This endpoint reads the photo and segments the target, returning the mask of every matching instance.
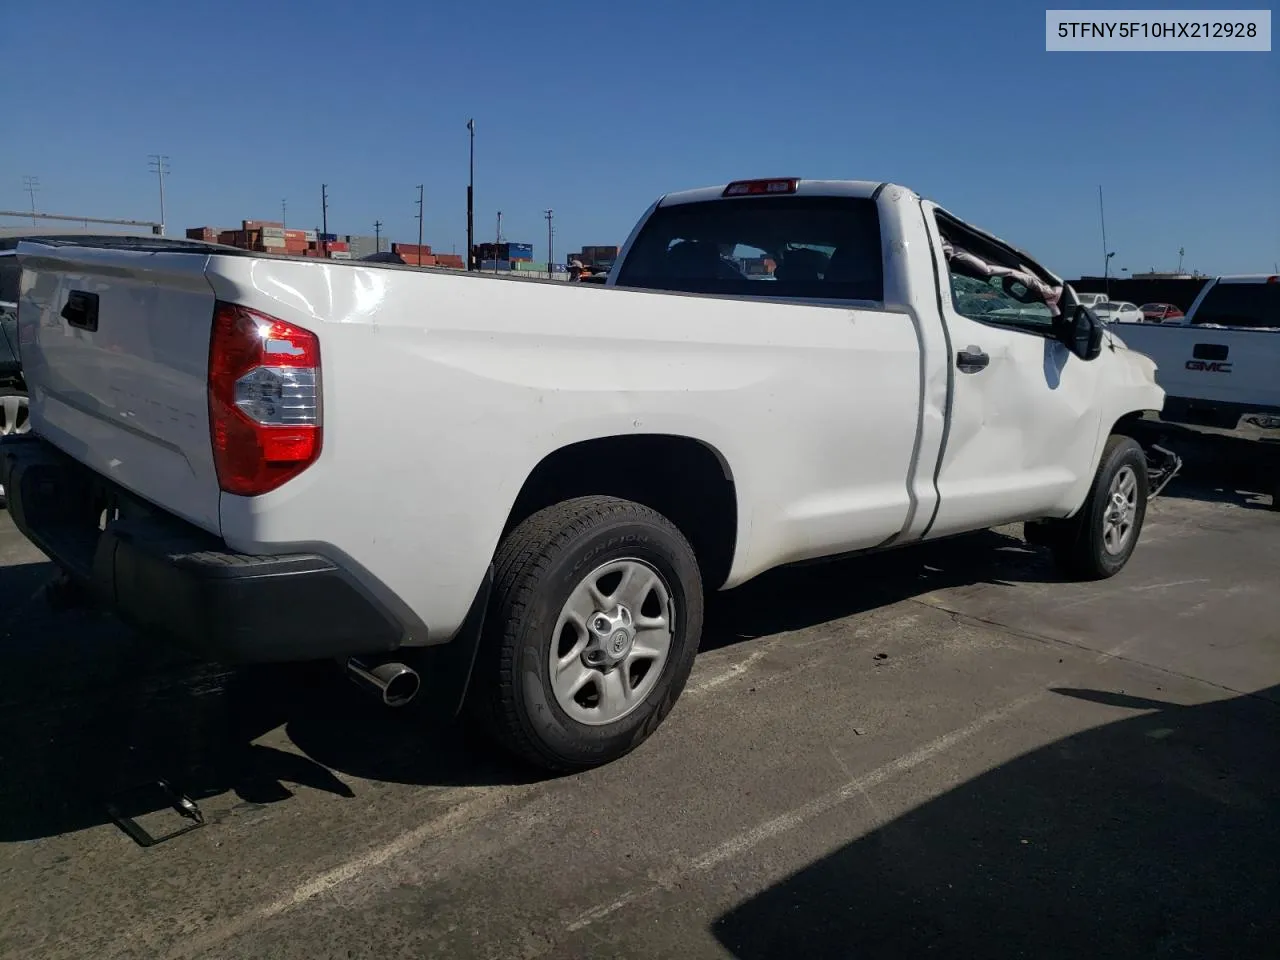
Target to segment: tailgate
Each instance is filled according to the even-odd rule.
[[[95,471],[157,505],[213,533],[218,533],[220,492],[213,461],[208,412],[207,377],[215,297],[204,274],[209,248],[173,241],[103,237],[21,243],[18,254],[23,270],[18,326],[24,375],[29,389],[32,430]]]
[[[1156,379],[1169,397],[1260,407],[1280,406],[1280,329],[1258,329],[1160,324],[1124,324],[1110,327],[1128,347],[1151,357],[1158,365]]]

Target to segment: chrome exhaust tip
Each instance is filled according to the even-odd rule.
[[[356,684],[381,699],[384,704],[391,707],[405,706],[416,696],[420,688],[420,679],[417,672],[405,664],[398,662],[389,662],[369,664],[356,658],[349,658],[346,662],[347,673]]]

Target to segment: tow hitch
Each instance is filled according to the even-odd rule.
[[[1183,461],[1179,456],[1166,448],[1154,443],[1144,447],[1147,466],[1149,492],[1148,499],[1155,499],[1182,469]]]

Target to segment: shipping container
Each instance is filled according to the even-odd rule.
[[[320,241],[326,241],[331,243],[337,240],[337,235],[334,233],[321,233],[317,235],[316,239]]]
[[[502,271],[510,269],[510,262],[499,260],[482,260],[479,268],[483,271]]]
[[[392,251],[403,255],[407,253],[416,255],[420,250],[423,255],[433,255],[432,247],[428,244],[424,244],[420,246],[416,244],[393,242],[391,246]]]
[[[302,230],[304,237],[307,241],[313,241],[317,240],[317,230]]]
[[[261,232],[264,237],[283,240],[285,237],[285,231],[283,227],[262,226]]]
[[[526,243],[507,243],[507,258],[513,260],[531,260],[533,257],[533,245]]]
[[[456,269],[465,269],[465,264],[462,256],[454,254],[440,254],[435,257],[438,266]]]
[[[348,260],[352,258],[350,252],[343,250],[330,250],[330,259],[340,260]]]
[[[287,241],[304,241],[308,238],[305,235],[305,231],[293,229],[285,229],[282,234]]]

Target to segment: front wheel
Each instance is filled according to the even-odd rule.
[[[1056,527],[1050,544],[1057,564],[1067,574],[1078,579],[1095,580],[1112,577],[1123,569],[1136,547],[1145,517],[1149,490],[1146,460],[1142,447],[1130,437],[1115,435],[1108,438],[1092,485],[1084,505],[1076,516]]]
[[[605,764],[633,750],[657,729],[684,688],[699,644],[703,615],[702,584],[694,552],[680,531],[661,514],[635,502],[591,495],[548,506],[522,522],[503,540],[496,555],[494,589],[472,687],[473,706],[496,739],[517,755],[547,770],[565,772]]]

